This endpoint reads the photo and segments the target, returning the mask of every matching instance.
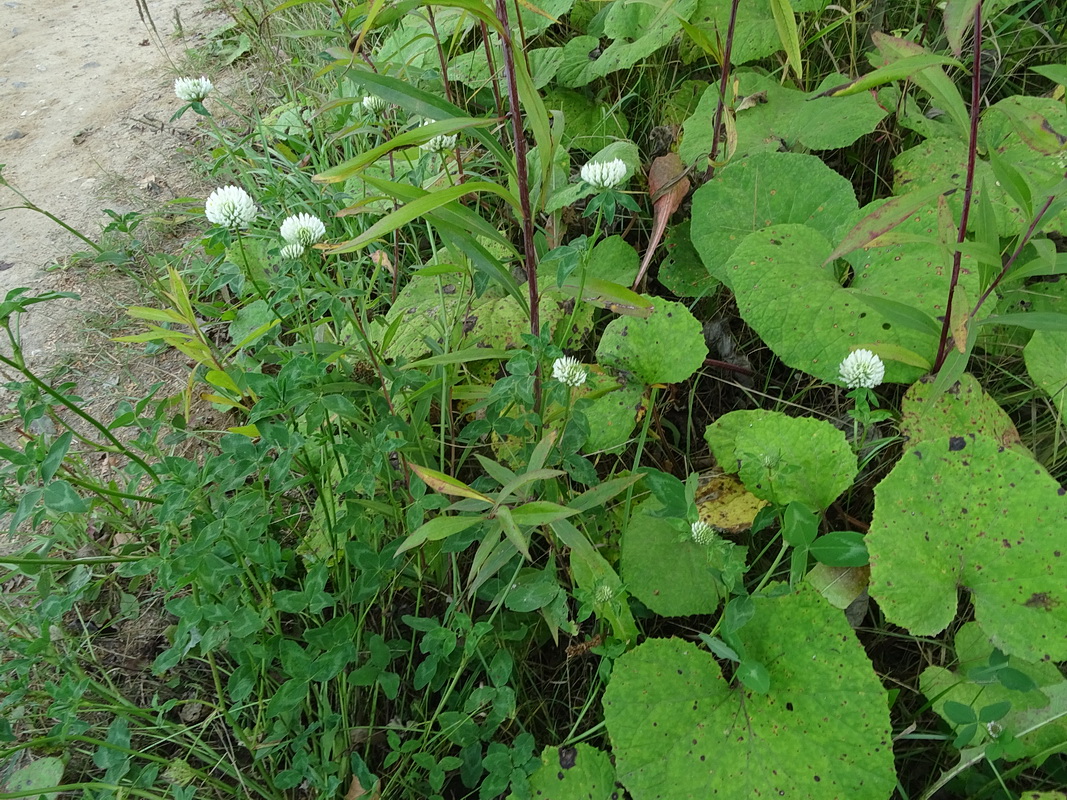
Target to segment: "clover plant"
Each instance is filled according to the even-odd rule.
[[[242,117],[221,76],[178,78],[175,99],[213,143],[204,200],[176,206],[204,229],[178,252],[144,259],[145,300],[128,310],[138,329],[117,339],[150,355],[173,349],[181,384],[172,398],[158,385],[104,413],[63,376],[49,382],[27,356],[18,321],[34,306],[71,295],[13,289],[0,304],[11,433],[0,447],[3,509],[26,545],[0,563],[14,574],[0,605],[0,751],[8,796],[81,791],[88,797],[473,798],[931,798],[943,789],[978,799],[1054,796],[1067,750],[1067,515],[1063,439],[1067,368],[1063,235],[1067,217],[1066,42],[1045,6],[952,0],[935,9],[844,7],[815,0],[452,1],[349,4],[290,1],[261,14],[245,3],[233,22],[277,92],[266,115]],[[130,262],[79,234],[101,262]],[[21,204],[71,228],[0,178]]]

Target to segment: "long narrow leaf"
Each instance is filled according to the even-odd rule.
[[[433,94],[417,88],[404,81],[394,77],[355,68],[355,79],[371,88],[376,95],[389,102],[402,107],[410,113],[436,120],[451,118],[467,118],[467,113],[462,109]],[[514,167],[513,160],[495,137],[479,128],[472,128],[472,134],[498,161],[500,165],[514,175]]]
[[[443,206],[432,211],[427,216],[438,223],[443,223],[480,237],[485,237],[513,252],[510,240],[505,237],[493,226],[477,213],[461,205],[456,204]],[[390,181],[365,174],[362,180],[391,197],[406,203],[426,196],[430,193],[419,187],[404,183]],[[513,195],[509,195],[508,202],[514,207],[518,204]]]
[[[771,0],[771,8],[779,38],[787,57],[787,63],[791,65],[795,76],[799,83],[803,83],[803,69],[798,29],[794,12],[789,0]]]
[[[924,207],[937,197],[952,189],[951,182],[943,180],[901,196],[894,197],[881,205],[858,222],[843,238],[824,263],[828,263],[848,253],[861,248],[893,229],[907,219],[917,210]]]
[[[332,183],[346,180],[364,168],[374,163],[389,153],[402,148],[420,145],[439,135],[448,134],[467,129],[497,124],[500,120],[494,119],[462,117],[439,120],[398,135],[384,143],[314,176],[313,180],[322,183]]]
[[[846,83],[828,89],[816,96],[838,97],[857,94],[877,87],[893,81],[909,78],[926,69],[947,64],[962,68],[962,64],[954,59],[937,55],[923,53],[902,58]]]
[[[482,192],[488,192],[507,198],[512,197],[509,193],[494,183],[486,182],[470,182],[459,185],[437,190],[421,197],[388,214],[354,239],[334,245],[328,245],[321,248],[325,251],[334,254],[340,254],[359,250],[370,242],[385,236],[398,228],[419,218],[440,207],[448,204],[466,195]]]

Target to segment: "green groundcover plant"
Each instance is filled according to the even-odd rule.
[[[203,169],[217,187],[205,198],[174,201],[199,233],[180,253],[145,253],[134,235],[147,218],[117,215],[89,257],[130,271],[149,299],[127,310],[136,329],[117,340],[151,355],[173,347],[190,365],[183,392],[165,398],[157,385],[121,402],[110,420],[88,414],[74,384],[49,382],[26,365],[18,332],[21,315],[61,296],[14,289],[0,304],[12,440],[0,447],[6,521],[24,547],[1,559],[0,796],[344,798],[852,798],[1062,798],[1067,781],[1067,531],[1063,410],[1067,401],[1065,21],[1057,7],[997,0],[845,7],[812,0],[323,2],[232,5],[232,23],[213,37],[226,61],[175,81],[176,115],[194,113],[207,139]],[[275,70],[279,102],[257,110],[238,90],[241,65]],[[5,182],[24,207],[62,221]]]

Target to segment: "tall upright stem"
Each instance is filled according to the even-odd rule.
[[[962,244],[966,238],[969,215],[973,198],[974,173],[976,164],[978,126],[981,97],[981,77],[980,66],[982,37],[981,26],[981,3],[976,3],[974,11],[973,56],[971,90],[970,124],[965,185],[960,221],[957,236],[957,245]],[[936,374],[943,364],[947,355],[952,321],[952,311],[956,288],[958,284],[961,270],[962,249],[958,247],[954,252],[951,278],[937,354],[932,372]]]
[[[496,0],[495,12],[504,32],[502,37],[503,67],[507,88],[510,116],[513,134],[518,188],[522,219],[522,229],[525,260],[524,264],[528,283],[531,333],[535,336],[540,336],[537,276],[537,266],[527,164],[527,150],[515,70],[515,58],[506,4],[506,0]]]
[[[515,69],[516,60],[505,0],[496,0],[495,12],[503,30],[502,41],[503,66],[507,87],[509,110],[513,135],[516,164],[517,181],[522,220],[524,263],[528,287],[530,330],[534,337],[540,337],[539,299],[533,213],[531,208],[526,143]],[[534,412],[540,414],[542,402],[540,365],[534,373]]]
[[[729,78],[732,53],[732,47],[735,31],[737,12],[740,0],[732,0],[730,16],[728,24],[726,40],[723,53],[718,102],[713,123],[713,136],[712,147],[708,157],[713,163],[717,157],[720,141],[720,133],[726,100],[726,94]],[[714,166],[709,164],[704,177],[705,181],[710,180],[714,172]]]

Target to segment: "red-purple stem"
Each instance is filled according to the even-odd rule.
[[[717,157],[720,141],[720,133],[726,100],[726,95],[729,79],[732,49],[736,23],[737,12],[740,0],[732,0],[731,9],[721,65],[722,69],[719,88],[719,97],[713,123],[713,136],[712,147],[708,157],[713,163]],[[704,176],[705,181],[710,180],[714,172],[714,164],[709,164]]]
[[[981,97],[981,79],[980,64],[982,35],[981,28],[981,3],[976,3],[974,13],[974,47],[971,89],[970,126],[968,148],[968,159],[966,171],[965,188],[956,244],[961,245],[966,239],[967,227],[973,196],[974,174],[976,162],[979,112]],[[962,249],[957,248],[954,253],[951,279],[937,355],[932,372],[937,373],[943,364],[947,354],[952,322],[952,306],[961,270]]]
[[[1045,214],[1055,199],[1054,195],[1048,197],[1033,219],[1026,232],[1009,258],[1003,265],[1001,272],[976,302],[970,316],[974,318],[983,304],[1006,276],[1037,228]]]
[[[527,151],[515,69],[515,59],[507,13],[506,0],[496,0],[496,15],[501,24],[503,32],[502,40],[503,68],[507,87],[509,110],[513,133],[518,189],[522,218],[522,227],[526,274],[529,294],[531,334],[536,337],[540,335],[538,294],[533,217],[531,209],[527,162]]]

